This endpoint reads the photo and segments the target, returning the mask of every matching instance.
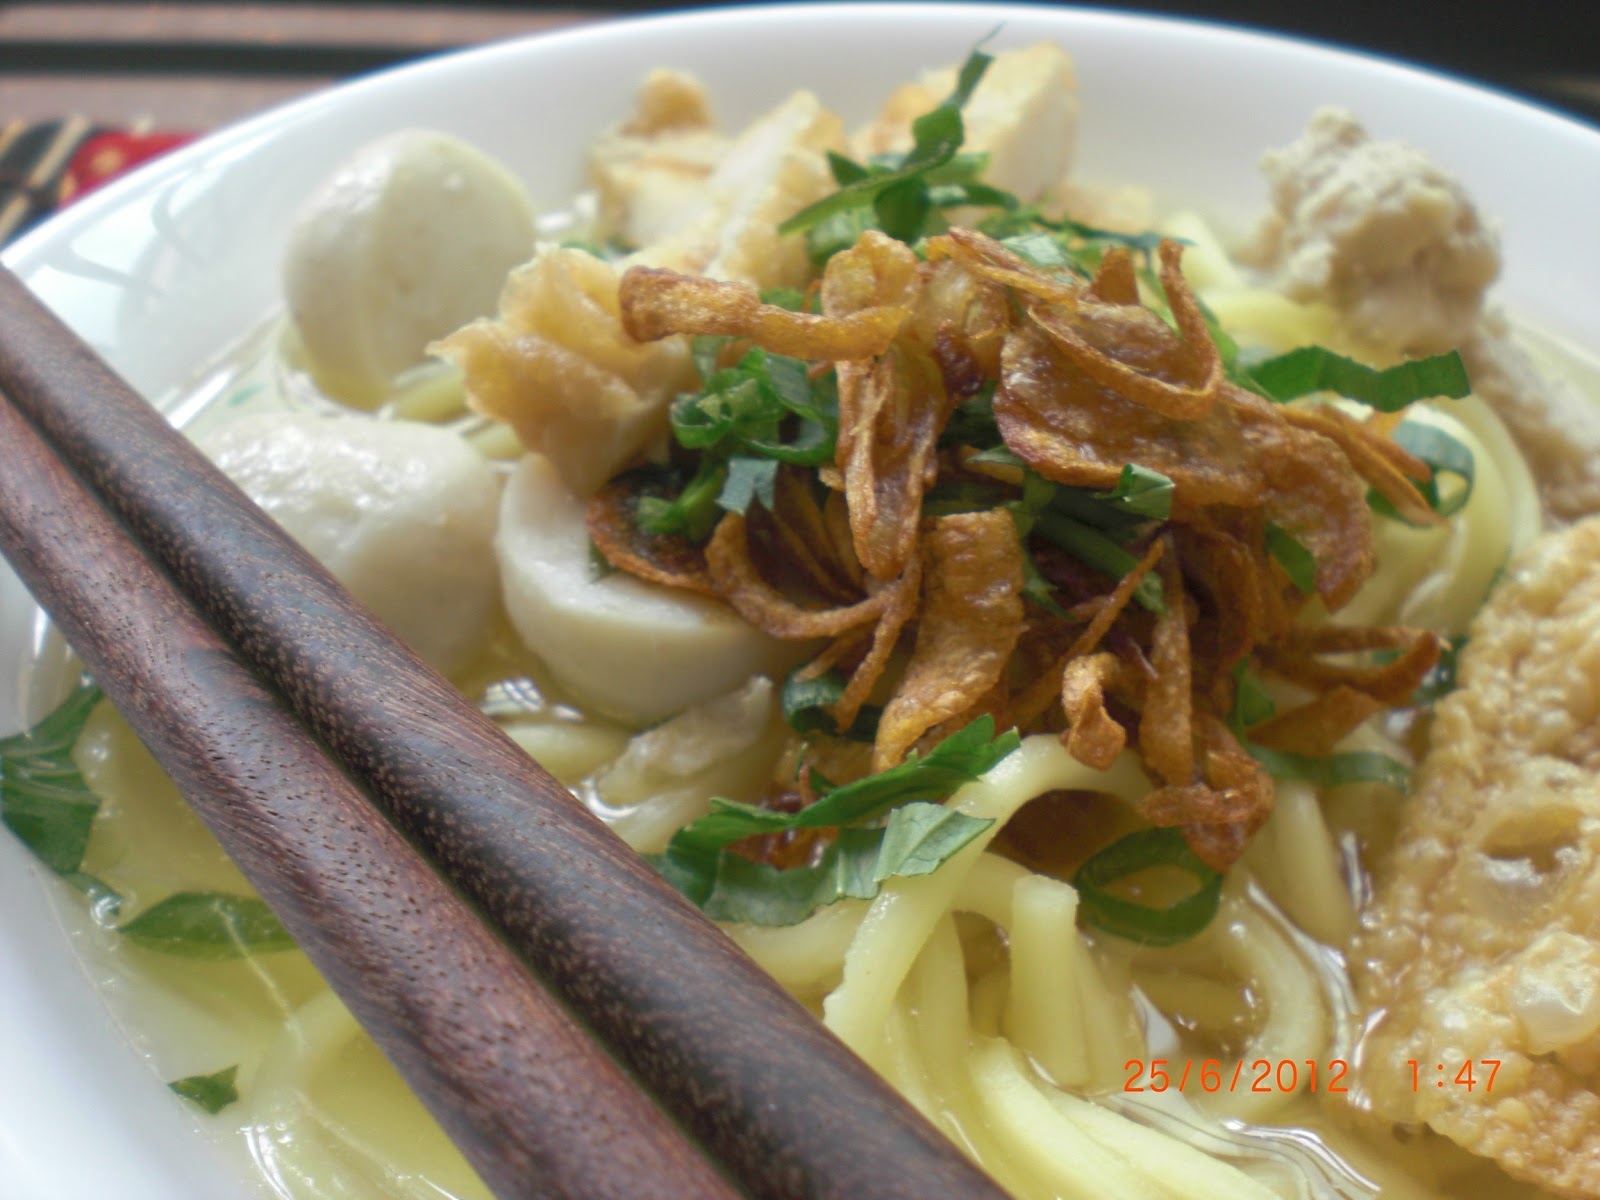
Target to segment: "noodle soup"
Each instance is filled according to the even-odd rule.
[[[1512,1194],[1513,1184],[1432,1134],[1401,1141],[1350,1116],[1338,1097],[1356,1089],[1361,1009],[1342,960],[1369,880],[1363,863],[1381,857],[1400,802],[1382,780],[1348,780],[1332,791],[1280,780],[1273,815],[1216,889],[1216,912],[1200,931],[1167,947],[1144,946],[1078,917],[1083,863],[1129,830],[1152,781],[1137,761],[1088,767],[1044,728],[944,800],[982,829],[925,873],[887,873],[873,896],[847,896],[787,923],[730,921],[735,939],[1018,1194],[1374,1194]],[[131,942],[71,896],[61,905],[162,1079],[239,1093],[208,1125],[260,1163],[269,1188],[288,1195],[479,1195],[481,1188],[297,953],[178,960]],[[497,609],[452,677],[505,721],[515,737],[641,850],[661,854],[714,795],[755,801],[775,778],[796,779],[797,745],[778,693],[813,645],[763,667],[765,682],[735,682],[645,716],[544,664],[521,643],[513,615]],[[1376,521],[1378,574],[1341,609],[1353,626],[1395,621],[1460,636],[1507,556],[1525,547],[1544,521],[1532,479],[1489,405],[1478,398],[1436,404],[1420,420],[1472,451],[1472,497],[1447,531]],[[246,890],[111,713],[90,717],[76,759],[105,804],[82,867],[138,912],[176,891],[238,897]],[[1316,303],[1275,297],[1223,250],[1226,237],[1194,213],[1152,210],[1149,227],[1183,238],[1187,286],[1235,339],[1264,355],[1312,341],[1382,364],[1393,355]],[[331,410],[302,369],[316,352],[274,330],[194,394],[196,436],[222,438],[244,411]],[[1365,724],[1337,749],[1408,763],[1423,745],[1420,721]],[[386,401],[402,415],[451,418],[453,384],[423,373]],[[506,428],[470,420],[464,429],[490,459],[523,452]],[[816,773],[839,785],[866,771],[862,750],[836,746]],[[1154,878],[1124,898],[1154,909],[1193,883]],[[522,464],[508,486],[548,507],[555,484]],[[1147,281],[1142,300],[1182,300]],[[1285,687],[1273,698],[1286,711],[1304,696]],[[762,866],[790,869],[813,861],[771,857]],[[1085,71],[1092,52],[1072,47]]]

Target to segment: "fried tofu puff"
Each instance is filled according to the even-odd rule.
[[[1378,866],[1374,893],[1351,958],[1359,998],[1374,1023],[1361,1049],[1359,1077],[1374,1115],[1402,1126],[1426,1125],[1475,1153],[1497,1160],[1507,1172],[1567,1196],[1600,1196],[1600,517],[1541,538],[1509,571],[1477,618],[1461,662],[1458,690],[1440,702],[1425,758],[1390,858]]]

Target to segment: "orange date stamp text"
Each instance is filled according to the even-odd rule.
[[[1336,1093],[1348,1092],[1349,1062],[1342,1059],[1241,1059],[1228,1062],[1215,1059],[1153,1059],[1129,1059],[1124,1065],[1125,1077],[1123,1087],[1124,1092],[1203,1092],[1208,1094],[1245,1092],[1264,1093],[1290,1093],[1302,1091]]]

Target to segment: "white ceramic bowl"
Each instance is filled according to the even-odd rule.
[[[690,68],[709,84],[719,115],[729,127],[804,84],[852,121],[872,113],[891,86],[926,66],[958,60],[996,26],[995,48],[1053,37],[1076,56],[1083,100],[1078,176],[1091,181],[1144,181],[1164,199],[1200,207],[1227,228],[1242,228],[1266,199],[1256,163],[1262,149],[1292,140],[1318,104],[1352,107],[1376,136],[1408,139],[1459,175],[1485,211],[1502,221],[1507,268],[1497,295],[1518,314],[1556,334],[1600,346],[1594,201],[1600,194],[1600,132],[1499,94],[1381,60],[1206,24],[1068,9],[944,5],[798,5],[722,10],[605,24],[482,48],[393,70],[289,106],[209,137],[90,197],[11,247],[4,258],[149,398],[170,407],[280,305],[278,265],[290,213],[326,171],[356,146],[396,128],[424,125],[466,136],[522,174],[540,206],[561,206],[580,183],[583,148],[595,133],[623,113],[643,72],[657,64]],[[49,881],[10,837],[0,836],[0,1195],[9,1200],[180,1200],[260,1194],[198,1134],[194,1119],[132,1052],[105,1013],[42,898]],[[18,726],[37,617],[13,576],[0,569],[0,730]]]

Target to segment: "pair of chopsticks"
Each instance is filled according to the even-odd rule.
[[[89,494],[10,403],[0,405],[0,545],[99,682],[294,936],[500,1195],[525,1194],[537,1186],[559,1194],[677,1196],[693,1182],[696,1194],[728,1195],[724,1184],[548,993],[532,982],[447,884],[370,808],[370,803],[149,562],[131,550],[123,529]],[[632,1169],[677,1182],[647,1190]],[[630,1171],[618,1179],[619,1150]]]
[[[833,1196],[855,1200],[1000,1196],[990,1181],[452,687],[406,649],[48,311],[9,270],[0,269],[0,548],[112,699],[284,923],[499,1197]]]

